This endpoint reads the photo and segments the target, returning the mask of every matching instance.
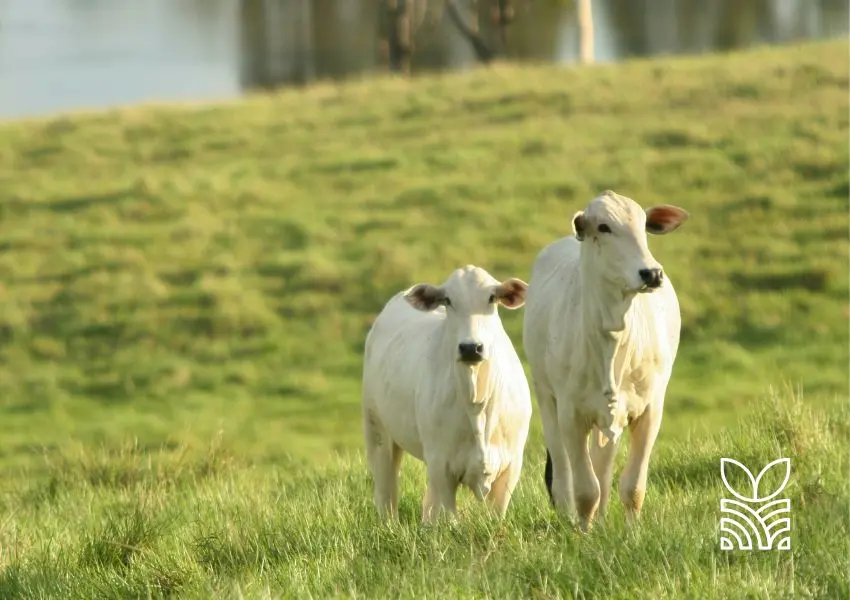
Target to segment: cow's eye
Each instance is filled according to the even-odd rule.
[[[495,301],[495,294],[491,294],[489,297],[488,302],[489,304],[493,304]]]
[[[611,229],[608,225],[603,223],[599,225],[597,229],[601,233],[611,233]]]
[[[446,307],[451,306],[451,302],[449,298],[447,297],[445,297],[443,301],[443,302]]]

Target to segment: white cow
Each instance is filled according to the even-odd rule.
[[[363,421],[368,463],[373,482],[375,506],[382,515],[397,518],[398,475],[404,451],[425,462],[427,470],[427,487],[422,506],[422,520],[431,523],[444,509],[454,516],[457,489],[462,482],[481,500],[486,498],[499,516],[504,516],[520,474],[531,415],[530,389],[517,353],[498,316],[497,304],[513,310],[523,306],[527,284],[514,277],[500,283],[483,269],[471,265],[455,270],[441,286],[420,283],[395,295],[378,315],[366,339],[363,379]]]
[[[619,494],[630,520],[638,515],[645,496],[649,457],[661,424],[664,398],[678,348],[680,333],[680,312],[675,290],[648,248],[646,232],[659,235],[676,230],[689,216],[683,209],[665,204],[644,211],[636,202],[609,190],[591,201],[585,209],[573,215],[574,234],[551,243],[540,252],[533,266],[524,318],[523,340],[539,405],[547,449],[546,486],[555,509],[571,514],[577,511],[581,530],[588,531],[597,509],[604,514],[610,495],[613,462],[620,435],[627,424],[631,432],[628,459],[620,480]],[[588,435],[594,427],[598,433],[591,437],[591,449],[588,453]]]

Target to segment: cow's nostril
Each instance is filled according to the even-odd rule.
[[[660,286],[663,279],[663,273],[662,269],[657,268],[655,269],[642,269],[639,271],[639,275],[644,284],[651,288],[656,288]]]
[[[461,343],[458,347],[459,354],[462,361],[470,363],[476,363],[481,362],[484,358],[484,348],[483,344],[477,343]]]

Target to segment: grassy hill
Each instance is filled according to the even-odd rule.
[[[794,580],[811,596],[834,596],[847,541],[825,536],[848,511],[839,484],[850,426],[825,423],[824,413],[846,401],[848,386],[848,48],[845,40],[706,58],[635,62],[577,70],[509,66],[405,81],[378,78],[205,106],[153,107],[0,124],[0,466],[5,469],[0,504],[0,596],[31,591],[86,597],[96,585],[106,595],[223,590],[259,598],[263,593],[383,595],[393,590],[463,596],[535,589],[542,595],[627,597],[639,582],[673,597],[706,597],[712,580],[735,597],[775,597]],[[496,276],[527,278],[539,248],[570,231],[569,216],[606,187],[645,205],[671,201],[692,215],[682,230],[649,243],[677,287],[683,314],[683,334],[650,483],[649,525],[621,548],[619,526],[584,542],[550,516],[541,492],[541,436],[537,414],[516,512],[504,527],[480,522],[428,536],[411,523],[387,532],[369,522],[368,485],[359,456],[333,457],[360,449],[359,386],[362,342],[371,319],[393,292],[416,281],[439,281],[460,264],[473,262]],[[818,499],[792,559],[769,553],[750,559],[717,553],[713,530],[718,489],[717,462],[730,443],[743,459],[770,461],[781,451],[801,459],[796,501],[809,483]],[[422,473],[408,463],[406,521],[414,521]],[[814,411],[807,419],[770,421],[770,386],[780,389],[781,414]],[[521,312],[501,313],[521,354]],[[696,542],[688,535],[701,526],[708,532]],[[488,560],[499,565],[489,580]]]

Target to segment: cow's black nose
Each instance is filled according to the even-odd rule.
[[[460,358],[463,362],[470,363],[477,363],[483,360],[484,347],[483,344],[477,343],[461,343],[458,347]]]
[[[659,268],[655,268],[651,269],[640,269],[639,274],[643,282],[650,288],[658,288],[661,284],[663,280],[663,271]]]

